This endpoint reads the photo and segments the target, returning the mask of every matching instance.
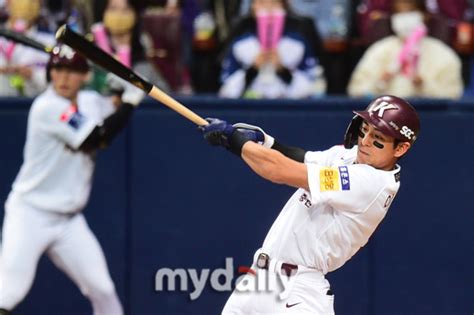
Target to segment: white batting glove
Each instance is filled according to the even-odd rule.
[[[126,81],[125,81],[119,77],[112,73],[108,73],[106,76],[105,81],[109,90],[118,91],[124,91],[125,89],[125,87]]]
[[[118,91],[122,90],[123,92],[121,96],[122,103],[128,103],[134,106],[138,106],[145,96],[147,94],[140,89],[136,87],[132,84],[124,80],[113,73],[109,73],[107,76],[106,81],[110,88]]]
[[[126,86],[121,98],[123,103],[128,103],[136,107],[139,105],[145,96],[146,95],[144,91],[129,83],[128,82]]]
[[[264,142],[259,144],[267,148],[271,148],[273,145],[275,141],[275,139],[271,136],[266,133],[265,132],[263,129],[257,126],[252,125],[244,123],[237,123],[232,126],[236,128],[237,128],[253,130],[257,130],[264,134]]]

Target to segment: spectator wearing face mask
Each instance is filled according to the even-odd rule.
[[[0,37],[0,96],[9,96],[7,97],[22,96],[33,97],[42,92],[47,86],[45,71],[47,63],[49,59],[49,55],[45,53],[5,39]],[[49,46],[55,45],[55,37],[51,34],[38,31],[36,23],[40,12],[40,0],[7,0],[8,19],[3,27],[21,33],[42,43]]]
[[[243,18],[235,27],[230,38],[222,65],[221,79],[222,83],[219,92],[220,97],[237,98],[241,97],[250,98],[305,98],[325,94],[326,84],[321,65],[314,49],[314,43],[305,31],[305,25],[302,19],[289,11],[288,1],[282,0],[252,0],[251,14]]]
[[[95,23],[92,27],[92,32],[95,42],[101,49],[114,56],[123,64],[141,75],[149,81],[161,89],[166,92],[170,91],[169,85],[152,63],[148,61],[145,47],[147,44],[147,39],[143,34],[137,21],[137,11],[125,0],[109,0],[103,15],[103,22]],[[106,78],[104,73],[99,70],[95,72],[93,88],[103,93],[109,88],[116,90],[122,89],[120,81],[110,80],[110,75]]]
[[[353,72],[348,88],[348,95],[353,96],[367,96],[389,94],[405,97],[458,98],[463,94],[463,86],[461,70],[461,60],[453,50],[441,41],[427,35],[427,29],[424,22],[425,12],[424,0],[394,0],[392,4],[391,27],[395,34],[384,38],[371,45],[365,53]]]

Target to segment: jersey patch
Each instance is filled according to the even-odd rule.
[[[85,121],[85,117],[82,114],[78,112],[76,107],[74,106],[70,106],[66,111],[62,113],[60,117],[60,121],[64,122],[71,126],[73,128],[77,130],[78,129],[82,126]]]
[[[339,168],[342,190],[350,190],[350,181],[349,172],[347,166],[340,166]]]
[[[342,166],[338,168],[322,168],[320,171],[320,191],[322,192],[327,191],[331,191],[350,190],[350,181],[348,169],[346,166]]]

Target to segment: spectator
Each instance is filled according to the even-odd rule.
[[[0,96],[23,96],[32,97],[37,95],[45,89],[47,85],[45,72],[45,68],[49,58],[48,54],[7,40],[0,37]],[[24,34],[48,46],[54,45],[55,41],[54,35],[38,31],[36,22],[40,12],[40,0],[11,0],[7,2],[7,7],[9,15],[4,27]]]
[[[234,98],[242,97],[263,98],[301,98],[325,94],[325,80],[323,76],[323,70],[315,53],[314,44],[308,34],[306,24],[303,19],[291,14],[288,8],[288,2],[283,0],[253,0],[252,5],[252,13],[241,20],[230,39],[222,66],[220,96]]]
[[[81,33],[87,32],[91,27],[94,21],[94,5],[93,0],[42,0],[42,5],[40,18],[38,22],[40,29],[43,29],[47,31],[54,32],[62,25],[67,23],[74,31]]]
[[[440,40],[425,35],[427,31],[424,22],[426,11],[422,0],[393,0],[392,7],[391,25],[395,34],[386,37],[374,43],[365,53],[353,72],[347,92],[352,96],[368,96],[384,94],[392,94],[404,97],[420,97],[457,98],[461,96],[463,91],[463,86],[461,74],[461,61],[454,51]]]
[[[170,85],[172,90],[181,94],[193,94],[193,89],[191,79],[190,68],[193,61],[192,51],[193,31],[193,26],[194,20],[198,14],[200,7],[197,0],[177,1],[179,0],[148,0],[146,4],[148,6],[143,17],[145,29],[149,32],[152,37],[155,50],[154,61],[161,70]]]
[[[193,52],[191,66],[190,68],[194,91],[197,93],[217,93],[219,88],[220,60],[219,56],[224,46],[226,46],[227,40],[234,25],[239,20],[240,4],[241,0],[210,0],[201,2],[200,12],[195,19],[193,24]]]
[[[140,25],[137,22],[137,11],[125,0],[109,0],[103,15],[103,21],[92,25],[92,31],[95,41],[99,47],[110,54],[112,54],[123,64],[131,68],[138,73],[165,92],[169,92],[169,86],[160,73],[147,59],[144,47],[145,38],[140,29]],[[106,87],[105,73],[96,70],[93,87],[97,90],[103,92]]]
[[[331,39],[347,39],[349,29],[350,11],[350,1],[346,0],[307,1],[305,0],[292,0],[290,3],[293,10],[298,14],[311,17],[317,25],[317,30],[324,39],[330,38]]]

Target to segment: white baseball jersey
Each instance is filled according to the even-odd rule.
[[[36,98],[31,107],[28,119],[27,137],[24,152],[24,161],[19,173],[13,184],[9,199],[18,198],[23,202],[36,209],[64,213],[70,213],[80,211],[85,205],[89,197],[94,166],[94,156],[77,150],[96,125],[100,125],[105,117],[111,114],[114,109],[113,104],[106,98],[93,91],[80,91],[77,98],[77,107],[73,105],[71,101],[59,96],[50,85],[46,91]]]
[[[261,251],[267,253],[270,257],[289,263],[315,268],[325,274],[340,267],[356,253],[365,244],[385,215],[399,188],[399,180],[400,166],[396,165],[395,169],[391,171],[380,170],[364,164],[354,164],[357,152],[357,146],[349,150],[341,146],[335,146],[328,150],[317,152],[306,152],[305,161],[308,171],[308,179],[310,191],[298,189],[286,204],[271,228],[264,241]]]
[[[24,91],[25,96],[33,97],[44,91],[47,86],[46,75],[46,68],[49,58],[49,54],[35,49],[0,38],[0,68],[7,66],[29,66],[33,68],[32,77],[30,80],[25,80]],[[0,77],[0,96],[20,96],[19,91],[11,85],[11,81],[12,75],[8,74],[2,74]],[[32,28],[24,34],[48,46],[53,46],[56,41],[54,35],[42,32],[38,32],[36,28]]]

